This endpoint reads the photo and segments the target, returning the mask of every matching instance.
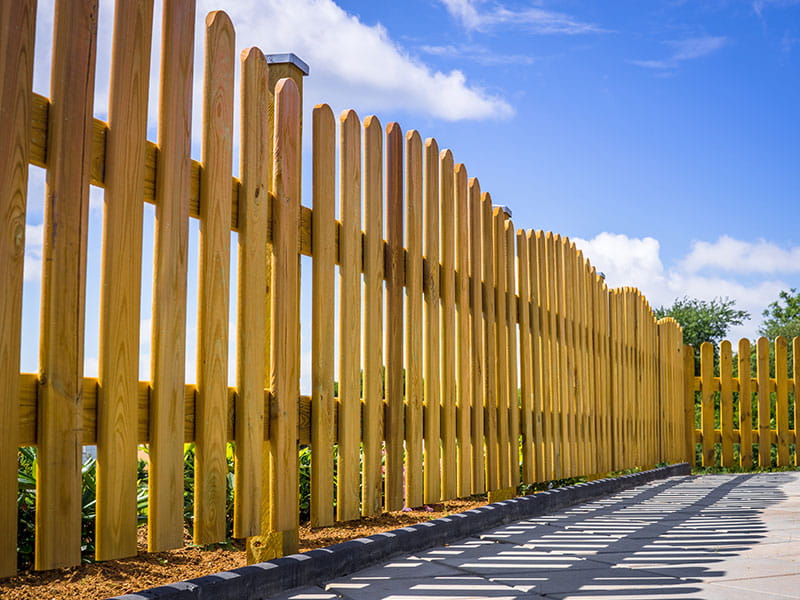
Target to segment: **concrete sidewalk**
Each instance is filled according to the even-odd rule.
[[[546,516],[521,521],[445,546],[402,557],[319,586],[298,589],[271,597],[276,600],[451,600],[561,598],[665,599],[669,598],[718,600],[800,598],[800,472],[675,477],[656,481],[621,493]]]

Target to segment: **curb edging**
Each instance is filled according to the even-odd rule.
[[[479,532],[522,519],[541,515],[632,488],[658,479],[691,474],[689,463],[679,463],[642,472],[554,489],[499,502],[426,522],[280,558],[270,561],[116,597],[109,600],[261,600],[299,586],[313,584],[340,577],[396,556],[450,543]]]

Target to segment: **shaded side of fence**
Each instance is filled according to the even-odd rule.
[[[798,419],[797,400],[800,395],[800,379],[796,376],[800,368],[800,337],[790,341],[783,337],[776,338],[772,344],[763,336],[753,344],[747,339],[740,340],[735,351],[730,341],[722,341],[718,348],[707,342],[702,344],[699,351],[699,368],[693,359],[687,363],[686,381],[692,384],[686,395],[692,408],[691,421],[695,427],[695,463],[699,466],[749,469],[755,467],[792,467],[798,465],[797,444]]]
[[[311,521],[316,525],[478,493],[514,494],[518,485],[683,460],[689,456],[684,349],[679,325],[669,318],[656,322],[645,298],[632,288],[610,290],[568,237],[519,229],[448,150],[414,132],[345,110],[338,122],[325,104],[313,110],[311,165],[301,165],[302,72],[296,63],[270,64],[257,48],[242,53],[240,174],[232,179],[235,34],[228,16],[217,11],[206,18],[201,162],[190,160],[194,2],[165,0],[157,145],[145,139],[153,0],[117,2],[108,124],[93,119],[96,3],[56,2],[51,99],[30,93],[35,1],[1,0],[0,5],[0,130],[11,133],[0,138],[0,511],[0,577],[15,572],[16,460],[19,446],[38,446],[35,568],[47,569],[80,563],[80,458],[83,445],[98,446],[96,559],[104,560],[136,554],[137,447],[149,449],[148,548],[154,552],[183,544],[183,444],[195,442],[194,542],[221,542],[226,530],[227,445],[235,441],[234,537],[249,537],[251,560],[295,551],[298,528],[298,444],[312,445]],[[22,273],[28,163],[47,169],[39,374],[19,374]],[[83,377],[88,193],[90,184],[105,187],[102,264],[99,378]],[[151,382],[138,381],[143,201],[156,206]],[[200,219],[196,385],[184,379],[186,354],[188,219]],[[312,396],[300,397],[300,278],[311,276]],[[231,230],[238,232],[237,331],[228,331]],[[312,210],[301,205],[301,168],[312,169]],[[227,387],[228,338],[236,335],[236,387]],[[311,273],[300,273],[300,255],[312,257]]]

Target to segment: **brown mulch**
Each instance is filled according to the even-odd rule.
[[[23,572],[14,577],[0,581],[0,598],[11,600],[73,599],[97,600],[240,567],[246,565],[244,544],[238,541],[227,545],[205,548],[190,545],[180,549],[152,554],[142,551],[135,557],[98,563],[89,563],[73,568],[39,572]],[[312,528],[307,525],[300,527],[300,550],[304,551],[326,546],[344,541],[422,522],[478,507],[487,504],[486,497],[471,497],[442,503],[409,511],[398,511],[338,524],[328,527]],[[145,548],[144,531],[140,532],[140,548]]]

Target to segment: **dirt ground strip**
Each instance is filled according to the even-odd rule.
[[[240,567],[246,564],[243,543],[237,542],[209,549],[189,545],[181,549],[153,554],[145,552],[145,537],[143,529],[140,533],[140,554],[135,557],[98,563],[90,563],[68,569],[39,572],[23,572],[12,578],[0,581],[0,598],[11,600],[74,599],[97,600]],[[338,524],[330,527],[312,528],[307,525],[300,528],[300,550],[305,551],[414,524],[483,506],[487,503],[485,496],[454,500],[413,510],[398,511]]]

